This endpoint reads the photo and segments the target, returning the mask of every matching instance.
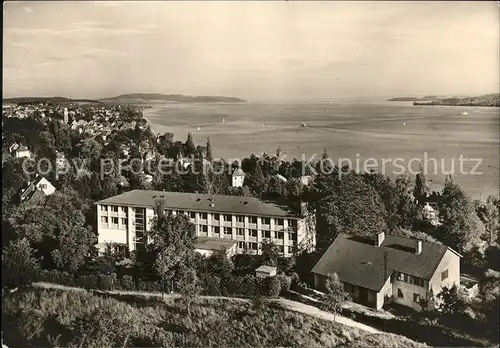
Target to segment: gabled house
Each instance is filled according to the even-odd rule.
[[[245,174],[242,169],[238,168],[234,170],[232,174],[232,187],[242,187],[244,182]]]
[[[406,238],[379,233],[373,239],[342,234],[338,236],[312,270],[315,286],[319,290],[324,290],[326,277],[330,273],[337,273],[344,286],[344,290],[349,293],[354,301],[380,310],[384,304],[392,302],[418,310],[425,306],[430,309],[435,305],[436,296],[444,286],[460,285],[460,261],[461,255],[445,245],[431,243],[420,240]]]
[[[21,189],[20,196],[20,201],[22,202],[31,200],[36,197],[45,196],[53,194],[56,190],[54,186],[47,179],[42,176],[37,176],[32,182],[28,182],[25,188]]]
[[[31,154],[29,150],[25,145],[22,145],[15,143],[9,147],[9,151],[12,157],[17,158],[21,158],[26,157],[30,158],[31,156]]]
[[[433,204],[431,205],[428,201],[425,206],[422,209],[422,215],[424,219],[434,226],[439,226],[440,224],[438,211],[436,206]]]

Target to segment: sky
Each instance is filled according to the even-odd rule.
[[[151,93],[234,96],[249,100],[444,95],[475,95],[500,92],[499,78],[500,6],[494,2],[333,2],[249,2],[168,2],[140,1],[134,2],[4,1],[3,76],[3,97],[26,96],[61,96],[77,98],[104,98],[126,93]]]

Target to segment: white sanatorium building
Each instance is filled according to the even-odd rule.
[[[98,249],[103,250],[107,244],[115,243],[121,244],[130,251],[140,248],[146,243],[145,232],[150,229],[155,207],[158,200],[163,200],[166,212],[173,214],[186,214],[195,225],[197,236],[211,238],[237,241],[237,252],[242,253],[245,249],[254,253],[260,253],[262,241],[269,240],[276,244],[285,257],[293,254],[294,250],[313,250],[316,240],[311,215],[307,213],[305,204],[301,205],[300,214],[294,213],[282,206],[251,197],[168,192],[147,190],[134,190],[97,202],[98,236]]]

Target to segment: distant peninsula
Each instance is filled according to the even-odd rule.
[[[499,107],[500,105],[500,94],[489,94],[485,95],[472,97],[449,97],[427,96],[421,98],[415,97],[396,97],[386,100],[388,101],[411,102],[416,106],[456,106]]]
[[[49,103],[59,104],[70,103],[98,103],[98,100],[84,99],[76,99],[61,97],[16,97],[12,98],[4,98],[3,101],[4,103],[23,104],[28,104]]]
[[[114,97],[99,99],[103,102],[120,102],[131,103],[154,102],[190,103],[237,103],[246,102],[245,100],[234,97],[214,96],[187,96],[179,94],[170,94],[170,95],[155,93],[133,93],[131,94],[125,94]]]
[[[428,100],[421,99],[414,101],[412,105],[419,106],[463,106],[486,107],[500,107],[500,94],[489,94],[475,97],[466,97],[462,98],[452,97],[444,98],[426,99]]]
[[[389,99],[386,101],[416,101],[420,98],[412,97],[397,97]]]

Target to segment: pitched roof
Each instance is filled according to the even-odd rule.
[[[245,176],[245,174],[241,168],[238,168],[234,170],[232,176]]]
[[[21,201],[28,199],[31,199],[31,197],[36,191],[40,191],[41,190],[37,190],[36,186],[44,177],[40,175],[38,175],[33,181],[28,183],[28,186],[25,191],[23,191],[20,195]],[[44,195],[43,191],[42,192]]]
[[[380,247],[376,247],[373,240],[360,237],[341,234],[335,240],[315,266],[311,272],[325,276],[329,273],[336,272],[342,281],[376,291],[380,290],[393,271],[400,272],[429,280],[432,276],[448,248],[446,245],[434,244],[422,241],[422,250],[419,255],[415,255],[416,240],[392,235],[386,235],[384,240]],[[384,253],[387,253],[387,268],[384,272]]]
[[[276,272],[277,268],[275,267],[264,265],[262,265],[256,269],[256,272],[260,272],[271,273]]]
[[[201,211],[250,215],[286,217],[293,217],[297,218],[297,215],[284,206],[279,205],[273,202],[261,200],[257,198],[251,197],[223,195],[215,195],[191,193],[170,192],[147,190],[133,190],[128,192],[99,201],[97,204],[104,204],[154,208],[156,199],[164,199],[166,209],[171,209],[191,211]]]

